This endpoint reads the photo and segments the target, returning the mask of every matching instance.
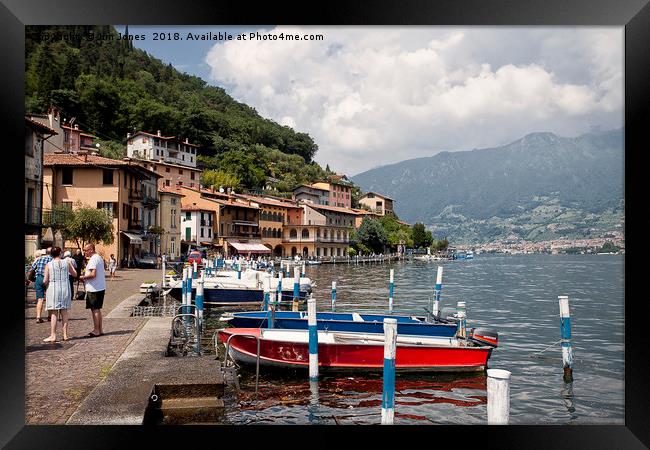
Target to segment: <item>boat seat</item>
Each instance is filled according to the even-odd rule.
[[[364,322],[364,319],[357,313],[352,313],[352,317],[354,322]]]

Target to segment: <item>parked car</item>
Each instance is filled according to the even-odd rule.
[[[193,264],[195,260],[198,266],[199,265],[200,265],[202,261],[202,257],[201,252],[197,251],[193,251],[189,253],[188,258],[188,263]]]
[[[136,264],[138,268],[157,268],[157,256],[152,253],[142,253],[140,257],[136,259]]]

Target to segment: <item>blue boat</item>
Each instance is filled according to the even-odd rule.
[[[264,297],[264,290],[260,287],[252,287],[243,285],[239,286],[231,282],[224,282],[208,283],[206,282],[204,286],[204,306],[216,306],[250,304],[262,305]],[[182,282],[173,282],[170,287],[169,294],[178,301],[182,301]],[[283,286],[281,302],[293,302],[293,288]],[[299,302],[304,303],[311,290],[311,286],[307,285],[301,285],[299,293]],[[194,280],[192,287],[192,302],[196,296],[196,280]]]
[[[322,330],[372,333],[383,333],[383,318],[393,318],[397,320],[397,331],[399,335],[415,335],[449,337],[455,336],[457,329],[457,323],[444,321],[427,322],[425,317],[376,314],[364,314],[340,312],[317,312],[317,329]],[[267,328],[269,312],[265,311],[254,311],[252,312],[237,312],[227,315],[223,315],[221,319],[236,328]],[[308,329],[307,312],[281,311],[274,311],[273,316],[273,328],[288,329]]]

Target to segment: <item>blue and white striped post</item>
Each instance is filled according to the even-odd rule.
[[[305,276],[305,272],[306,264],[303,260],[301,268],[301,277],[304,278]]]
[[[269,303],[270,291],[269,286],[265,284],[264,289],[264,294],[262,306],[261,310],[264,311],[268,311],[269,307]]]
[[[561,343],[563,366],[563,371],[564,373],[563,378],[566,383],[573,381],[572,374],[573,357],[572,356],[571,331],[571,322],[568,296],[558,296],[560,312],[561,338]]]
[[[269,295],[269,307],[267,311],[267,328],[271,329],[274,328],[274,314],[276,306],[276,296],[277,296],[275,288],[271,288]]]
[[[192,266],[191,266],[189,267],[188,267],[187,288],[187,304],[189,305],[191,304],[192,294],[192,287],[194,275],[192,270]]]
[[[182,292],[181,303],[184,305],[188,304],[187,303],[187,296],[188,276],[188,272],[187,268],[183,268],[182,285]],[[185,308],[184,307],[183,312],[185,312]]]
[[[193,279],[197,279],[198,277],[198,270],[197,261],[193,261],[193,268],[192,277]]]
[[[196,352],[199,356],[201,353],[201,340],[203,321],[203,310],[204,288],[204,273],[202,273],[200,278],[197,281],[197,289],[195,301],[197,318],[196,325]]]
[[[432,313],[434,317],[439,317],[439,304],[442,285],[443,266],[438,266],[437,271],[437,275],[436,282],[434,290],[434,296],[432,308]]]
[[[397,320],[393,318],[384,318],[383,324],[384,334],[384,352],[383,383],[382,405],[381,422],[382,425],[392,425],[394,418],[395,382],[395,368],[396,350],[397,328]]]
[[[298,311],[300,291],[300,267],[294,267],[294,277],[293,296],[292,311]]]
[[[393,308],[394,288],[394,269],[390,269],[389,282],[389,311],[393,312]]]
[[[318,338],[316,312],[316,300],[310,296],[307,301],[308,317],[309,348],[309,380],[312,382],[318,380]]]
[[[237,266],[237,279],[241,279],[241,266],[239,263]]]
[[[166,255],[163,254],[162,257],[162,285],[161,285],[163,289],[167,286],[166,281]]]
[[[332,312],[335,312],[336,308],[336,281],[332,281],[331,301],[331,308]]]
[[[282,269],[278,274],[278,279],[277,296],[277,300],[276,300],[278,303],[282,301],[282,286],[283,274]]]

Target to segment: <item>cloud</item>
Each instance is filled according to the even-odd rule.
[[[463,150],[503,144],[535,131],[550,131],[570,137],[590,130],[591,125],[611,128],[623,126],[623,28],[474,27],[470,28],[434,27],[282,27],[261,31],[260,35],[299,34],[324,35],[323,41],[280,40],[230,41],[216,44],[206,56],[212,80],[226,86],[235,98],[252,106],[264,116],[312,136],[320,148],[315,160],[338,171],[352,175],[375,166],[432,154],[441,150]]]

